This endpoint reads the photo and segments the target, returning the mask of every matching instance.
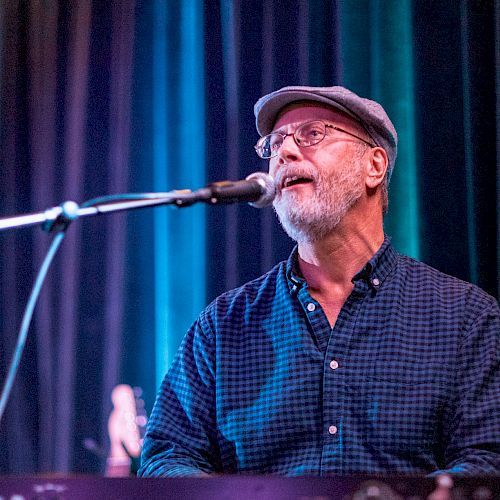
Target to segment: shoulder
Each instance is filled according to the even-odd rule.
[[[474,284],[467,282],[438,270],[422,262],[401,254],[399,254],[399,263],[407,272],[407,276],[412,282],[430,287],[434,290],[444,293],[451,296],[469,296],[482,303],[486,304],[497,303],[496,299]]]
[[[288,293],[288,283],[286,277],[286,260],[274,266],[272,269],[263,275],[236,288],[228,291],[222,294],[212,301],[201,313],[199,319],[202,325],[208,327],[213,331],[220,328],[220,322],[229,320],[241,322],[253,312],[257,311],[260,316],[266,315],[266,311],[270,309],[275,300]]]
[[[224,307],[228,304],[244,300],[247,305],[259,300],[264,300],[274,295],[278,286],[286,285],[286,274],[285,270],[286,262],[284,261],[274,266],[270,271],[259,277],[246,283],[241,286],[226,292],[221,295],[214,300],[211,305],[220,306]]]
[[[477,286],[442,272],[424,263],[407,256],[398,254],[398,271],[403,278],[405,291],[413,296],[415,302],[424,304],[432,309],[441,311],[441,315],[448,313],[462,315],[465,321],[471,321],[481,315],[491,313],[498,316],[500,312],[498,301],[493,297]]]

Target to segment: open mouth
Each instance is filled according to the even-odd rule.
[[[282,184],[282,188],[285,189],[296,185],[303,184],[307,184],[312,182],[314,181],[310,178],[298,176],[288,176],[290,177],[285,177]]]

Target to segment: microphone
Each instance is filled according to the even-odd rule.
[[[242,202],[247,201],[252,206],[258,208],[266,207],[272,204],[276,193],[276,189],[274,180],[269,174],[262,172],[255,172],[247,176],[245,180],[235,181],[221,181],[212,183],[207,186],[202,191],[208,190],[209,194],[206,200],[210,204]]]
[[[213,205],[241,202],[247,202],[254,207],[261,208],[271,205],[275,197],[276,187],[274,179],[265,172],[253,172],[245,180],[235,181],[226,180],[212,183],[202,188],[193,191],[185,189],[166,192],[134,193],[111,195],[92,199],[84,203],[77,211],[78,216],[87,215],[154,206],[166,204],[175,205],[180,208],[189,206],[201,202]],[[0,230],[4,227],[0,218]],[[60,207],[55,207],[59,210],[56,215],[60,213]],[[42,221],[47,220],[45,215]]]

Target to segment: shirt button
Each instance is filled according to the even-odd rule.
[[[339,366],[338,362],[336,360],[332,360],[329,365],[332,370],[334,370],[338,368]]]
[[[311,312],[315,310],[316,308],[315,304],[313,303],[308,303],[307,306],[307,310]]]
[[[328,428],[328,430],[329,434],[333,435],[337,433],[338,430],[336,426],[333,425]]]
[[[378,278],[374,278],[372,281],[373,285],[375,286],[379,286],[380,284],[380,280]]]

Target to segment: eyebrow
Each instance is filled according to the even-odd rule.
[[[270,132],[268,133],[280,133],[284,134],[285,132],[286,125],[279,128],[274,130],[274,129]],[[300,127],[301,124],[299,124],[296,128]],[[304,123],[306,122],[301,122]]]
[[[373,148],[377,146],[375,141],[371,142],[361,137],[355,133],[348,131],[343,128],[336,125],[325,123],[325,126],[328,127],[333,128],[333,129],[347,134],[365,143],[371,147]]]

